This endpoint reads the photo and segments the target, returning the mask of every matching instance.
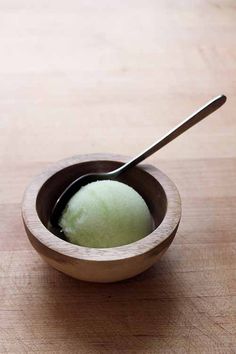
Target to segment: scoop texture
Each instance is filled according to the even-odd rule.
[[[118,181],[105,180],[90,183],[82,188],[71,198],[62,214],[59,224],[68,240],[72,243],[85,247],[102,248],[113,247],[128,244],[136,241],[148,235],[152,230],[152,218],[145,202],[141,196],[131,187]]]

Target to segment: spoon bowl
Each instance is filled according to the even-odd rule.
[[[81,187],[86,185],[92,182],[101,180],[114,179],[113,175],[109,172],[105,173],[101,173],[90,173],[83,175],[80,177],[76,178],[76,180],[69,184],[59,197],[54,206],[52,210],[52,214],[53,216],[50,221],[52,226],[56,229],[57,228],[59,228],[58,223],[58,221],[62,213],[65,206],[69,200]]]

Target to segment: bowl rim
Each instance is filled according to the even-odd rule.
[[[122,155],[97,153],[99,154],[87,154],[74,156],[60,160],[51,165],[34,178],[28,186],[25,191],[23,198],[21,211],[24,224],[26,229],[43,245],[53,251],[60,254],[77,260],[94,261],[117,261],[142,255],[156,248],[166,241],[173,233],[177,228],[179,224],[181,216],[181,201],[179,193],[174,183],[164,173],[154,166],[150,164],[140,164],[135,168],[140,168],[154,177],[161,185],[166,195],[167,201],[167,211],[161,223],[152,233],[141,239],[129,244],[108,248],[92,248],[76,245],[59,238],[47,229],[41,221],[36,210],[36,202],[38,193],[42,186],[48,179],[61,170],[72,165],[86,162],[103,160],[120,162],[125,163],[131,158]]]

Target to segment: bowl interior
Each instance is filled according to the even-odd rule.
[[[93,161],[90,161],[78,163],[64,168],[59,171],[49,178],[42,186],[38,194],[36,202],[36,209],[39,217],[44,226],[57,236],[65,240],[63,233],[59,233],[50,226],[50,216],[53,206],[60,195],[71,182],[82,175],[92,172],[107,172],[117,168],[123,164],[121,162],[104,160],[97,160]],[[148,206],[154,222],[154,229],[158,227],[164,218],[167,210],[167,198],[164,190],[160,183],[151,175],[147,172],[140,168],[135,167],[123,173],[117,180],[126,184],[134,188],[144,199]]]

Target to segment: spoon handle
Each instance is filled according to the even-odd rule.
[[[199,109],[170,131],[159,140],[152,145],[130,161],[123,165],[119,168],[114,171],[113,172],[116,177],[121,173],[130,168],[136,165],[157,151],[170,142],[190,128],[215,111],[223,105],[226,101],[226,95],[220,95],[211,100]]]

